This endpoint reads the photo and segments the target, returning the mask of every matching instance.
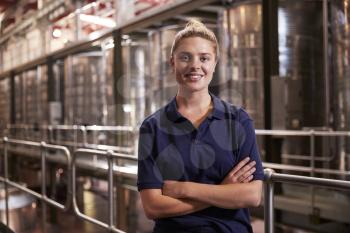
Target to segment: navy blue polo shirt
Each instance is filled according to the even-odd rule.
[[[138,191],[145,189],[161,189],[165,180],[188,181],[209,184],[219,184],[237,163],[248,156],[256,162],[256,171],[253,175],[255,180],[263,180],[263,170],[256,142],[256,138],[252,120],[242,108],[238,108],[212,95],[213,110],[197,129],[184,117],[178,112],[175,98],[167,105],[145,119],[140,128],[138,171]],[[235,232],[243,233],[252,231],[248,209],[227,209],[214,207],[209,208],[190,214],[175,217],[156,219],[155,232],[220,232],[224,233]]]

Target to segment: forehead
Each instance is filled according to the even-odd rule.
[[[180,40],[178,43],[178,44],[177,48],[175,52],[177,53],[181,52],[200,53],[210,53],[215,54],[215,44],[212,42],[206,39],[199,37],[188,37],[190,38],[185,38]]]

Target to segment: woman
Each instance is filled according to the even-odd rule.
[[[146,216],[156,221],[154,232],[199,232],[203,233],[216,232],[252,232],[247,207],[258,206],[261,198],[263,171],[258,152],[252,121],[244,110],[233,106],[213,95],[207,90],[213,75],[218,58],[218,44],[214,34],[201,23],[192,19],[183,30],[177,33],[172,46],[170,62],[178,84],[178,91],[176,97],[167,105],[145,119],[140,129],[139,150],[138,187]]]

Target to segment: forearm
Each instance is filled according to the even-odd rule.
[[[209,205],[230,209],[241,208],[254,207],[259,205],[261,200],[262,185],[262,181],[253,181],[249,183],[221,184],[217,185],[205,184],[190,182],[184,182],[184,186],[183,192],[180,196],[194,200],[206,203]]]
[[[144,209],[147,217],[151,219],[155,219],[162,218],[178,216],[189,214],[209,207],[210,205],[200,201],[196,200],[192,200],[185,198],[178,199],[160,194],[154,199],[147,198],[147,200],[143,200],[144,205]],[[141,198],[146,199],[145,195],[141,195]]]

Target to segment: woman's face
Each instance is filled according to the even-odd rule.
[[[189,92],[207,91],[210,83],[212,79],[216,64],[216,56],[213,42],[200,37],[190,37],[181,40],[178,46],[174,52],[173,56],[170,61],[172,67],[176,77],[179,86],[179,90]]]

